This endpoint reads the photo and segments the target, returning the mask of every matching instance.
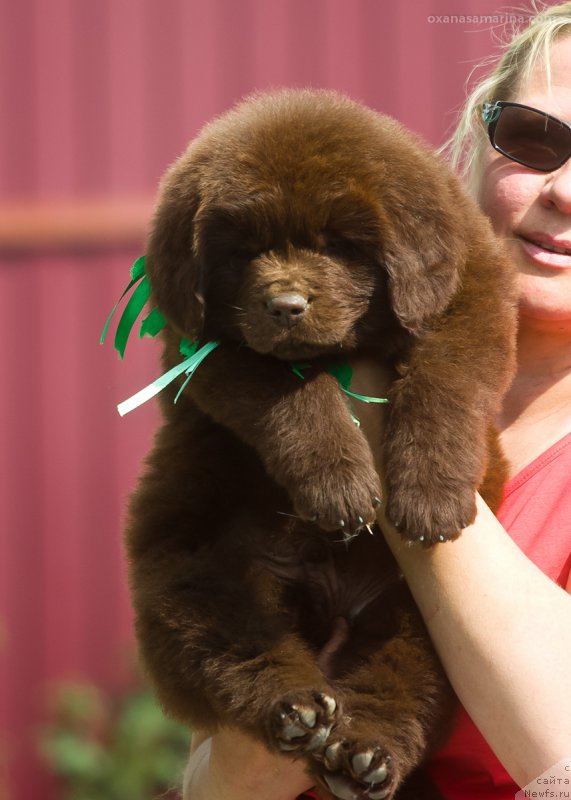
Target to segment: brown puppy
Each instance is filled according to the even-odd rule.
[[[394,121],[330,92],[292,91],[253,97],[207,127],[165,177],[148,249],[147,266],[155,301],[166,318],[164,365],[180,363],[179,338],[221,341],[173,405],[174,389],[163,394],[164,423],[132,503],[127,538],[139,640],[144,660],[166,710],[190,723],[211,729],[218,724],[237,724],[273,747],[307,759],[316,778],[343,800],[390,797],[438,740],[450,714],[450,692],[407,590],[381,536],[362,533],[348,544],[349,534],[373,521],[381,490],[370,445],[386,471],[388,515],[407,537],[431,543],[454,538],[475,517],[474,490],[481,486],[495,504],[501,492],[501,474],[483,481],[489,461],[490,425],[513,368],[515,313],[513,271],[487,222],[443,163]],[[382,441],[368,441],[352,419],[331,364],[369,353],[390,377]],[[316,657],[340,614],[350,622],[351,638],[324,673]],[[311,362],[302,379],[290,369],[297,360]]]

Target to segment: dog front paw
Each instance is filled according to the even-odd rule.
[[[376,509],[381,501],[381,490],[379,478],[372,464],[357,464],[353,461],[331,466],[325,464],[319,473],[300,482],[290,490],[296,514],[304,519],[312,521],[326,531],[342,530],[347,536],[376,520]]]
[[[271,742],[280,750],[284,752],[312,753],[321,750],[325,745],[332,728],[340,712],[339,704],[335,698],[327,693],[316,691],[301,691],[289,695],[281,700],[271,709],[268,723]]]
[[[343,800],[388,800],[393,796],[396,786],[392,756],[379,745],[367,742],[353,741],[347,738],[337,738],[333,735],[323,753],[323,761],[313,768],[322,782],[334,796]]]
[[[431,545],[456,539],[461,533],[475,518],[476,510],[475,490],[472,486],[458,487],[436,487],[433,480],[422,485],[401,482],[387,477],[388,496],[386,513],[389,521],[393,523],[405,539]]]

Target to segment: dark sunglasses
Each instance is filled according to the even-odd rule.
[[[508,158],[529,168],[545,172],[551,172],[561,167],[571,156],[571,125],[540,110],[513,102],[498,101],[484,103],[482,109],[483,120],[487,124],[490,142],[496,150]]]

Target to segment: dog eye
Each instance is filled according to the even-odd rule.
[[[242,263],[249,262],[255,259],[260,254],[259,249],[251,248],[244,246],[234,248],[228,252],[229,260]]]
[[[230,263],[239,266],[245,265],[254,260],[259,254],[259,250],[245,246],[230,245],[218,242],[218,246],[211,245],[203,250],[204,261],[213,268],[223,268]]]
[[[351,240],[340,237],[333,238],[329,238],[326,242],[324,249],[325,254],[330,256],[339,258],[356,259],[362,258],[364,254],[362,249],[358,244]]]

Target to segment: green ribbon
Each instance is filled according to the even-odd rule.
[[[154,337],[167,325],[166,320],[157,307],[154,307],[147,317],[142,321],[139,334],[139,339],[146,335]]]
[[[117,327],[114,343],[115,348],[119,354],[120,358],[123,359],[128,339],[134,325],[141,313],[150,296],[150,284],[145,273],[145,257],[143,256],[135,261],[131,271],[131,280],[112,310],[104,326],[100,341],[103,345],[111,321],[118,307],[123,299],[130,291],[138,283],[124,310]],[[166,321],[159,310],[155,308],[150,313],[142,322],[139,337],[148,334],[154,336],[166,325]]]
[[[384,404],[389,402],[387,398],[381,398],[356,394],[349,389],[351,383],[353,372],[349,363],[345,361],[339,361],[332,364],[328,370],[329,374],[336,378],[343,392],[349,396],[362,402]],[[291,365],[292,371],[301,378],[304,379],[303,370],[311,368],[312,364],[305,362],[293,362]]]
[[[388,398],[380,398],[367,396],[354,393],[349,388],[352,378],[353,371],[349,363],[345,361],[338,361],[329,366],[328,372],[336,378],[342,391],[351,398],[367,403],[378,403],[383,404],[388,402]],[[293,362],[291,365],[292,371],[301,378],[304,379],[303,370],[313,367],[309,362]],[[349,410],[352,420],[360,428],[360,421],[349,405]]]
[[[123,358],[128,339],[131,331],[144,306],[148,300],[150,295],[150,285],[147,277],[144,277],[134,291],[129,300],[126,306],[118,324],[115,337],[114,345],[121,359]]]
[[[305,376],[303,374],[303,370],[311,368],[311,363],[305,362],[292,362],[290,366],[292,370],[296,375],[302,379],[305,379]]]
[[[354,393],[345,387],[341,386],[343,392],[349,396],[362,402],[368,403],[385,404],[389,402],[388,398],[380,398],[372,396],[367,396]]]
[[[197,351],[198,345],[196,342],[192,342],[187,339],[183,337],[181,340],[179,347],[180,353],[188,358],[193,355]]]
[[[149,400],[184,373],[186,377],[174,399],[175,404],[198,366],[220,343],[216,342],[208,342],[199,349],[197,343],[182,337],[180,344],[180,352],[185,358],[182,362],[160,376],[149,385],[118,405],[118,411],[122,416]],[[131,280],[112,310],[106,322],[99,343],[104,343],[110,323],[119,305],[125,296],[136,286],[124,310],[117,327],[114,345],[122,360],[129,336],[135,324],[150,296],[150,284],[145,272],[145,257],[142,256],[135,261],[131,270]],[[343,392],[352,398],[368,403],[388,403],[387,398],[370,397],[354,393],[349,389],[352,378],[352,368],[346,361],[337,361],[330,366],[329,373],[336,378]],[[141,323],[139,337],[146,335],[155,336],[168,324],[158,308],[154,307]],[[312,367],[310,362],[293,362],[290,369],[303,380],[303,371]],[[352,414],[355,423],[359,425],[359,420]]]
[[[199,365],[219,344],[219,342],[209,342],[202,347],[185,360],[157,378],[154,382],[117,406],[120,415],[123,416],[149,400],[165,388],[177,378],[181,374],[186,373],[187,377],[176,396],[174,402],[176,403],[181,393]]]

